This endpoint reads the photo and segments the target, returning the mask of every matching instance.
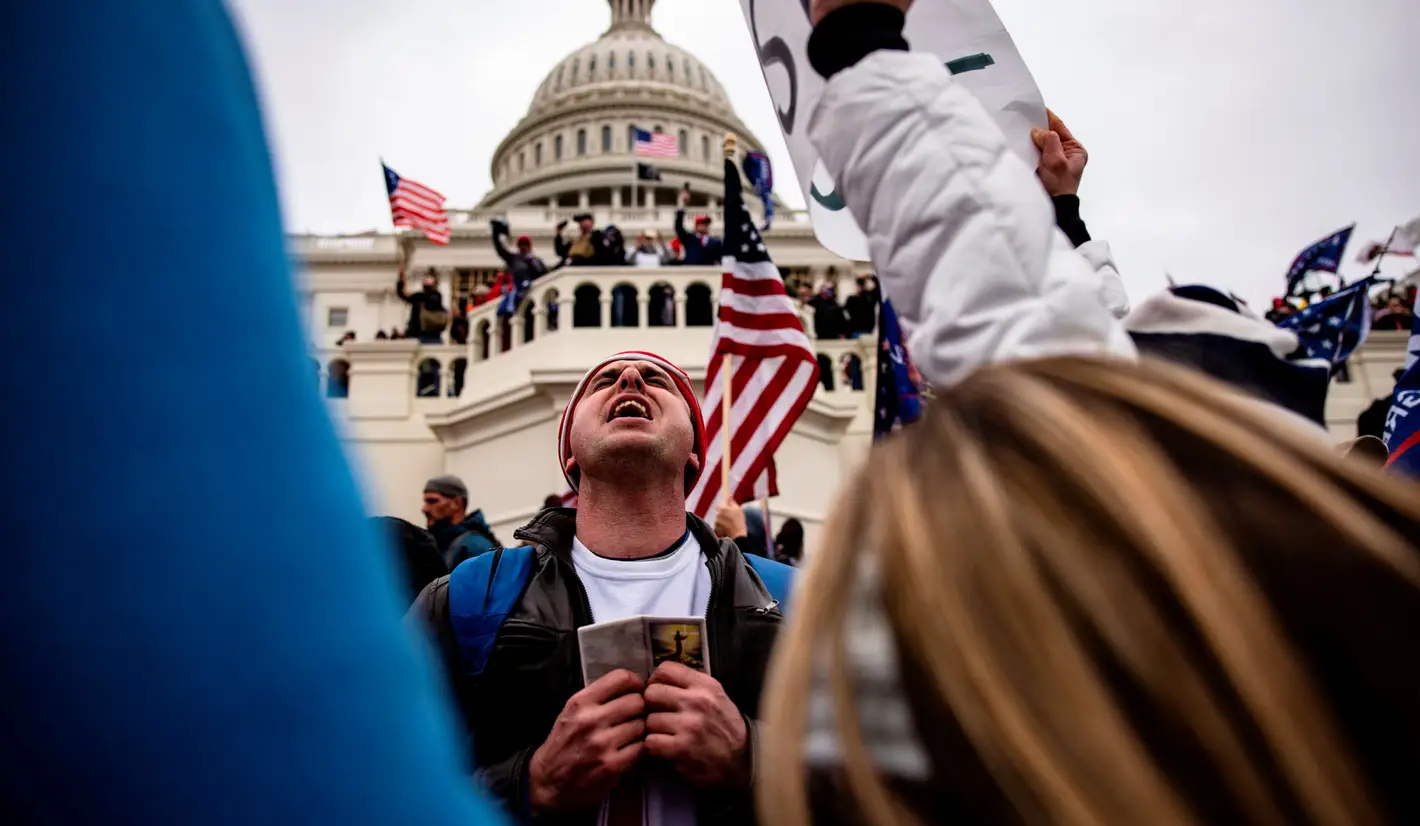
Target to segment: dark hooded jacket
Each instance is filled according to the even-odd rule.
[[[429,584],[410,610],[410,617],[437,641],[469,737],[476,777],[522,822],[527,822],[528,770],[532,754],[543,743],[568,700],[584,686],[576,629],[594,622],[588,600],[570,558],[577,511],[570,509],[547,509],[513,536],[536,550],[527,588],[500,628],[482,675],[466,675],[450,620],[448,576]],[[687,525],[705,555],[712,582],[707,617],[711,671],[747,721],[751,760],[755,750],[760,697],[770,654],[783,617],[765,586],[732,542],[717,540],[709,524],[687,513]],[[752,789],[706,795],[697,800],[697,823],[701,826],[755,824]],[[558,823],[595,825],[596,809],[562,819]]]
[[[432,533],[449,571],[465,560],[492,550],[500,545],[480,510],[475,510],[459,523],[447,522],[438,523],[431,528]]]

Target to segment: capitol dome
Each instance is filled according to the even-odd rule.
[[[611,27],[599,39],[570,53],[548,72],[520,123],[502,140],[492,159],[493,187],[479,207],[498,208],[521,206],[600,207],[664,206],[674,203],[680,188],[689,182],[694,206],[716,202],[723,192],[722,141],[727,132],[738,134],[745,150],[759,149],[761,145],[735,114],[726,93],[711,71],[691,53],[662,39],[651,25],[652,0],[609,0]],[[674,158],[635,158],[632,149],[632,129],[675,135],[680,156]],[[633,192],[633,171],[636,160],[656,166],[663,176],[660,182],[638,182]]]

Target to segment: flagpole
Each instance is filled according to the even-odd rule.
[[[761,501],[766,539],[766,558],[774,559],[774,544],[770,513],[769,498],[765,497]]]
[[[1393,228],[1385,246],[1377,256],[1375,266],[1371,274],[1371,278],[1378,278],[1381,274],[1382,264],[1385,256],[1390,253],[1390,249],[1400,228],[1398,225]]]
[[[732,448],[731,450],[733,363],[731,354],[725,353],[722,358],[721,372],[722,376],[722,434],[723,438],[722,455],[722,487],[725,504],[734,500],[731,485]],[[726,158],[734,158],[737,146],[737,137],[732,133],[728,133],[724,141],[724,154]]]

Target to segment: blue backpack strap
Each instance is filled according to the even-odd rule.
[[[745,559],[758,575],[773,598],[778,601],[781,613],[788,616],[797,570],[793,567],[761,556],[745,555]]]
[[[522,594],[530,575],[535,555],[534,549],[528,545],[514,548],[500,549],[465,560],[450,574],[448,589],[450,619],[467,675],[476,676],[483,672],[500,627]]]

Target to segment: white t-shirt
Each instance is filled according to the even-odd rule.
[[[597,556],[574,537],[572,552],[574,568],[587,594],[594,622],[605,622],[641,615],[666,616],[706,616],[711,584],[705,556],[693,535],[688,532],[674,551],[665,555],[643,560],[620,560]],[[694,802],[689,787],[677,777],[657,777],[644,783],[644,826],[695,826]],[[605,805],[598,822],[605,826],[607,814]]]

